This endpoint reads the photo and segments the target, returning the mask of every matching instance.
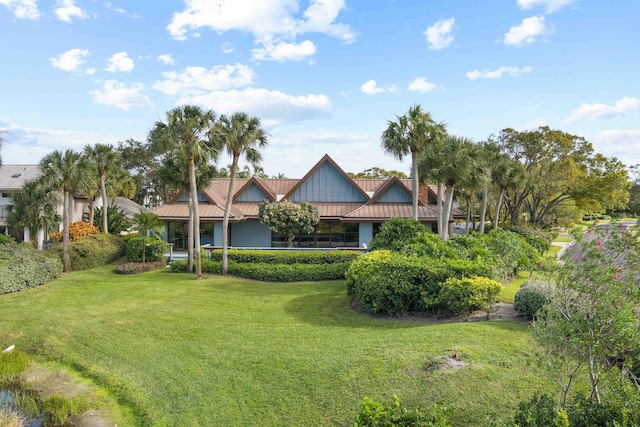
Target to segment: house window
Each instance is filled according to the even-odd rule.
[[[187,250],[188,244],[188,222],[168,222],[168,237],[167,239],[168,243],[173,243],[173,249],[178,251],[183,250]],[[200,222],[200,245],[213,244],[214,232],[214,224],[209,222],[204,223]]]
[[[299,233],[295,236],[294,243],[294,247],[311,248],[359,247],[359,223],[349,223],[321,221],[314,232],[309,234]],[[272,233],[272,247],[286,247],[286,238],[283,234]]]
[[[2,194],[2,198],[9,198],[11,197],[11,193],[7,192],[3,192]]]

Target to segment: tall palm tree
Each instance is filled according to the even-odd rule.
[[[498,160],[495,167],[492,172],[492,182],[498,187],[498,198],[496,204],[495,218],[492,229],[497,230],[500,217],[501,208],[505,193],[509,188],[518,189],[522,188],[526,182],[526,173],[523,165],[504,154]]]
[[[60,222],[60,218],[56,211],[59,195],[48,187],[44,185],[36,179],[26,180],[21,190],[11,193],[11,203],[8,207],[7,223],[12,230],[28,230],[32,242],[35,238],[38,250],[42,249],[42,241],[38,235],[40,231],[49,232],[54,230]]]
[[[86,158],[79,152],[68,149],[64,153],[57,150],[47,155],[41,159],[39,166],[44,182],[52,186],[54,189],[63,193],[63,247],[64,271],[68,273],[71,269],[69,250],[69,222],[71,215],[71,203],[74,192],[86,185],[91,176],[91,172],[89,171]]]
[[[216,159],[218,152],[214,144],[212,130],[215,124],[215,114],[210,110],[205,111],[194,105],[186,105],[169,110],[166,114],[166,122],[157,122],[150,133],[149,138],[153,143],[157,151],[169,151],[173,153],[182,161],[186,162],[188,168],[191,196],[193,203],[193,211],[192,215],[195,235],[194,248],[190,247],[189,251],[195,251],[196,280],[202,279],[202,272],[200,242],[200,220],[198,204],[196,177],[196,164],[206,164],[212,159]]]
[[[238,164],[240,157],[244,154],[245,159],[253,166],[258,166],[263,157],[258,149],[267,146],[267,133],[262,129],[259,118],[250,116],[243,112],[236,112],[230,116],[222,115],[217,123],[214,134],[217,142],[232,158],[229,187],[227,194],[223,219],[223,274],[227,274],[228,270],[228,225],[233,193],[233,188],[238,168]]]
[[[469,234],[469,225],[471,221],[472,205],[472,200],[480,190],[485,189],[490,181],[491,175],[491,170],[489,165],[486,161],[484,155],[484,149],[482,145],[478,144],[472,144],[469,148],[468,157],[468,161],[472,163],[472,167],[468,168],[467,174],[461,178],[461,188],[464,193],[466,204],[466,222],[465,233]]]
[[[418,156],[430,145],[443,138],[446,134],[446,126],[442,123],[435,122],[431,116],[430,112],[424,112],[419,104],[415,104],[402,116],[397,116],[397,121],[388,121],[388,126],[381,136],[381,144],[384,151],[392,155],[401,161],[404,156],[411,155],[412,165],[412,191],[413,195],[412,206],[412,215],[414,219],[418,219],[418,186],[419,182],[418,169]]]
[[[482,191],[482,196],[480,222],[479,231],[482,235],[485,231],[485,225],[487,213],[488,201],[489,185],[493,183],[494,174],[498,172],[503,154],[499,145],[492,141],[485,141],[480,143],[481,149],[481,154],[482,162],[488,170],[490,177],[485,183],[485,185]]]
[[[147,238],[149,231],[157,228],[163,225],[162,221],[158,215],[154,213],[150,212],[141,211],[134,215],[133,218],[134,224],[137,225],[138,229],[139,236],[142,236],[142,253],[141,255],[142,263],[146,262],[145,256],[146,252],[146,246]]]
[[[103,212],[103,225],[102,229],[103,233],[108,234],[108,213],[106,184],[105,184],[107,175],[115,173],[122,168],[122,158],[115,150],[114,146],[110,144],[98,144],[93,146],[87,145],[84,150],[85,154],[91,163],[99,179]]]

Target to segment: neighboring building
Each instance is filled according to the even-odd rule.
[[[412,217],[412,191],[410,179],[352,179],[326,154],[302,179],[255,178],[236,178],[229,223],[230,247],[285,247],[285,236],[274,233],[258,220],[258,204],[264,200],[273,201],[288,200],[292,202],[308,201],[318,208],[321,220],[313,234],[298,234],[294,243],[295,247],[314,248],[362,247],[370,242],[382,223],[393,217]],[[230,182],[230,178],[215,178],[198,196],[199,210],[201,222],[201,243],[216,246],[222,246],[222,224],[226,197]],[[167,241],[174,244],[174,250],[185,250],[187,245],[189,215],[185,191],[180,191],[166,204],[152,210],[165,222]],[[430,188],[421,188],[419,192],[419,203],[418,212],[420,221],[435,228],[437,221],[434,190]],[[463,219],[464,215],[456,210],[453,217]]]
[[[0,233],[9,234],[6,220],[8,212],[7,206],[11,204],[11,193],[21,190],[26,180],[37,178],[40,174],[39,165],[10,165],[4,164],[0,166]],[[89,208],[89,201],[83,196],[79,195],[75,195],[72,202],[70,222],[82,221],[84,218],[88,218]],[[141,206],[130,200],[121,197],[117,197],[113,205],[122,208],[129,219],[141,210]],[[30,238],[28,231],[24,231],[14,236],[18,241],[28,241]],[[57,209],[58,213],[62,218],[62,199],[61,196]],[[42,232],[38,237],[38,241],[40,245],[47,239]],[[93,205],[96,207],[101,207],[101,199],[99,196]],[[58,230],[62,230],[62,225],[61,223]]]

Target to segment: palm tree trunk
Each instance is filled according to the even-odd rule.
[[[233,187],[238,166],[239,155],[234,154],[232,164],[228,191],[223,219],[223,234],[222,239],[223,249],[222,254],[223,274],[228,274],[228,235],[229,217],[233,193]]]
[[[453,198],[455,187],[449,184],[446,184],[444,209],[442,220],[443,218],[443,226],[441,238],[442,241],[446,241],[449,236],[449,229],[448,225],[452,210]]]
[[[103,234],[109,234],[108,229],[108,216],[107,197],[105,181],[105,177],[103,173],[100,176],[100,183],[102,202],[102,210],[103,216],[102,220],[103,224]],[[90,222],[93,223],[93,221]]]
[[[188,263],[188,267],[187,271],[190,273],[194,271],[194,225],[193,216],[194,216],[193,209],[193,199],[189,183],[186,187],[187,198],[187,202],[189,215],[188,224],[188,239],[187,243]]]
[[[146,261],[146,249],[147,235],[148,233],[146,229],[144,229],[144,233],[142,237],[143,241],[142,242],[142,252],[141,257],[143,265]]]
[[[485,223],[487,210],[488,198],[488,190],[486,187],[483,189],[482,198],[482,209],[480,223],[479,230],[481,234],[484,234],[485,228]]]
[[[68,191],[64,191],[63,196],[63,256],[64,272],[71,272],[71,267],[69,249],[69,210],[70,204],[69,202],[70,194]]]
[[[497,230],[500,216],[500,212],[504,193],[504,189],[500,188],[498,199],[496,205],[495,219],[494,222],[493,226],[493,230]]]
[[[442,237],[443,220],[443,185],[440,183],[438,183],[437,188],[437,218],[438,232],[438,236]]]
[[[195,172],[195,160],[193,156],[190,156],[188,164],[193,207],[194,233],[194,246],[196,270],[196,281],[202,278],[201,252],[200,243],[200,228],[199,205],[197,193],[196,177]]]
[[[468,194],[466,197],[466,217],[465,234],[469,234],[469,225],[471,221],[471,198]]]
[[[412,187],[412,217],[417,220],[418,218],[418,199],[419,194],[418,163],[418,153],[413,151],[412,152]]]

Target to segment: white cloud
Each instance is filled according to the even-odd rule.
[[[158,55],[157,60],[162,62],[166,65],[174,65],[175,63],[174,59],[173,59],[172,55],[167,53],[167,54]]]
[[[434,83],[428,82],[425,77],[417,77],[410,83],[407,89],[410,91],[414,91],[423,93],[430,92],[436,89],[437,85]]]
[[[550,14],[562,8],[578,1],[579,0],[517,0],[518,6],[525,10],[528,9],[539,6],[544,8],[546,13]]]
[[[441,20],[426,29],[424,33],[429,43],[429,49],[438,50],[445,48],[453,42],[454,37],[451,33],[453,29],[454,21],[454,17],[446,20]]]
[[[526,66],[521,68],[512,66],[502,66],[497,69],[493,70],[486,69],[481,71],[477,69],[466,73],[466,77],[472,80],[483,79],[500,79],[504,74],[508,74],[515,77],[531,72],[532,68],[530,66]]]
[[[265,127],[305,120],[315,117],[329,114],[332,108],[332,104],[329,98],[324,95],[311,94],[304,96],[294,96],[281,92],[258,88],[246,88],[241,90],[219,91],[214,91],[206,94],[184,97],[177,101],[178,105],[192,103],[204,106],[220,113],[232,113],[236,111],[244,111],[250,114],[260,117]]]
[[[88,15],[74,3],[74,0],[56,0],[56,7],[54,11],[57,17],[64,22],[71,23],[73,17],[84,19],[88,18]]]
[[[153,108],[154,104],[150,101],[148,97],[141,92],[144,90],[144,85],[139,83],[133,83],[130,85],[113,80],[104,81],[103,88],[90,92],[94,97],[94,102],[100,104],[108,105],[117,107],[127,111],[133,108]]]
[[[187,67],[181,72],[168,72],[162,73],[163,78],[165,79],[154,84],[153,88],[158,91],[171,96],[184,95],[201,95],[208,91],[212,91],[225,90],[249,85],[253,82],[254,72],[250,67],[240,64],[231,65],[217,66],[208,70],[203,67]]]
[[[397,88],[394,86],[382,87],[378,87],[376,80],[370,80],[362,84],[360,89],[364,93],[368,95],[375,95],[380,93],[389,92],[396,92]]]
[[[225,42],[222,46],[222,51],[224,54],[228,54],[233,52],[235,49],[232,44]]]
[[[265,43],[263,48],[252,49],[253,59],[258,60],[272,60],[282,62],[289,60],[299,61],[316,53],[316,46],[310,41],[306,40],[300,43],[288,43],[284,42],[276,44],[269,43]]]
[[[533,17],[523,19],[520,25],[518,26],[511,27],[504,37],[504,44],[519,47],[535,42],[537,37],[543,35],[550,34],[554,31],[545,25],[544,16],[535,16]]]
[[[77,71],[81,65],[85,63],[86,58],[89,54],[89,50],[84,50],[75,48],[77,49],[71,49],[54,58],[50,58],[51,64],[55,67],[65,71]]]
[[[640,164],[640,129],[616,129],[612,130],[606,130],[600,133],[596,140],[596,146],[599,151],[608,156],[614,156],[621,160],[627,165]]]
[[[25,19],[38,19],[40,16],[40,12],[37,6],[37,0],[0,0],[0,5],[4,5],[13,13],[15,17]]]
[[[283,43],[295,44],[296,36],[312,32],[326,34],[348,43],[355,41],[355,34],[348,25],[335,22],[340,11],[345,9],[345,0],[311,0],[309,6],[300,14],[298,0],[236,0],[232,1],[218,0],[185,0],[185,10],[173,14],[171,21],[166,28],[172,37],[179,40],[186,40],[189,33],[205,27],[220,33],[232,30],[244,31],[253,34],[256,42],[268,50],[270,45],[276,46]]]
[[[127,52],[120,52],[112,55],[108,60],[108,67],[104,70],[111,72],[116,72],[120,71],[125,72],[131,72],[134,68],[134,63],[132,59],[127,56]]]
[[[597,120],[609,118],[622,115],[625,116],[634,113],[640,112],[640,100],[633,97],[624,97],[614,102],[616,103],[612,106],[604,104],[583,104],[572,111],[570,117],[566,119],[566,123],[573,123],[588,120]]]
[[[89,68],[84,72],[88,75],[94,75],[96,71],[96,69],[94,68]]]

